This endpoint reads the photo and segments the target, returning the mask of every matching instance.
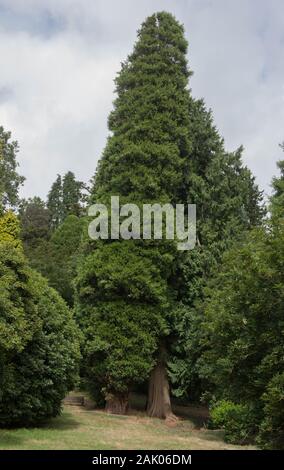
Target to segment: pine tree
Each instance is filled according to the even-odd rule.
[[[63,176],[62,192],[62,202],[63,218],[65,218],[69,215],[74,215],[80,217],[82,209],[81,205],[82,195],[83,183],[79,181],[76,181],[74,173],[70,171]]]
[[[62,178],[59,174],[55,182],[54,182],[48,195],[47,206],[51,216],[51,226],[52,230],[56,229],[64,220],[69,215],[74,215],[78,217],[82,215],[83,208],[83,204],[85,200],[85,196],[82,190],[87,189],[82,182],[76,180],[74,173],[69,170]]]
[[[85,354],[85,367],[91,387],[97,382],[104,393],[108,409],[113,412],[126,412],[129,392],[133,386],[146,380],[154,365],[150,390],[157,385],[163,394],[157,394],[159,403],[149,401],[149,414],[163,417],[171,413],[169,393],[165,366],[164,341],[167,331],[167,317],[172,306],[170,280],[174,275],[176,251],[174,243],[160,241],[118,240],[87,244],[86,256],[79,271],[77,282],[77,309],[80,322],[86,333]],[[122,203],[153,203],[178,202],[181,194],[185,161],[191,147],[189,136],[189,95],[187,87],[189,74],[186,61],[187,43],[183,35],[183,29],[170,14],[162,12],[153,15],[144,22],[138,34],[138,39],[133,52],[128,58],[116,80],[117,97],[113,111],[109,118],[109,127],[112,132],[97,171],[92,197],[92,201],[109,203],[109,195],[119,195]]]
[[[50,213],[51,221],[51,227],[53,230],[59,226],[62,221],[63,217],[62,193],[62,183],[61,176],[57,174],[57,179],[52,185],[51,189],[48,194],[47,207]]]

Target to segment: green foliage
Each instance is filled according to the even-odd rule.
[[[79,218],[73,215],[69,215],[64,221],[53,233],[50,239],[39,238],[32,243],[28,242],[24,243],[25,253],[29,259],[31,267],[39,272],[48,279],[51,287],[55,288],[68,304],[72,307],[74,300],[74,291],[73,282],[76,275],[76,267],[78,259],[80,242],[85,222],[83,218]]]
[[[40,239],[48,239],[50,232],[50,213],[45,204],[39,197],[35,197],[27,200],[22,200],[20,205],[19,212],[19,218],[21,226],[21,237],[26,245],[33,245]]]
[[[109,393],[127,393],[131,386],[146,380],[153,365],[153,354],[157,348],[157,340],[159,336],[165,329],[162,314],[166,307],[163,303],[165,296],[166,285],[161,276],[160,270],[152,264],[151,259],[147,259],[141,247],[137,247],[132,239],[125,243],[115,242],[105,245],[103,249],[96,249],[85,258],[78,275],[77,282],[77,305],[81,305],[77,315],[79,323],[85,333],[85,340],[83,349],[84,357],[84,372],[87,377],[89,391],[103,390],[105,396]]]
[[[268,234],[261,230],[252,232],[243,243],[238,245],[226,254],[221,272],[213,282],[208,295],[204,327],[208,333],[207,340],[210,348],[204,355],[202,363],[202,370],[221,387],[224,382],[228,384],[227,392],[232,396],[241,388],[248,398],[258,395],[259,388],[266,379],[266,375],[271,373],[271,366],[276,364],[281,357],[282,332],[283,328],[282,321],[283,297],[282,293],[283,277],[281,266],[284,254],[282,245],[284,233],[282,225],[276,233]]]
[[[82,214],[84,198],[83,192],[84,186],[82,182],[76,180],[74,175],[70,170],[62,178],[59,174],[56,180],[53,184],[48,194],[47,207],[50,213],[52,230],[58,228],[68,215],[74,215],[79,217]]]
[[[284,373],[279,372],[274,376],[268,384],[265,392],[262,397],[264,404],[264,418],[261,424],[258,442],[264,449],[284,449]]]
[[[19,149],[17,141],[11,141],[11,132],[6,132],[2,126],[0,126],[0,216],[6,209],[17,206],[18,200],[18,193],[19,187],[23,184],[24,178],[17,173],[18,164],[16,158]]]
[[[16,216],[12,211],[8,211],[1,217],[0,218],[0,242],[8,242],[12,244],[16,247],[21,245],[20,240],[20,226],[18,220]]]
[[[74,291],[73,282],[76,275],[76,269],[79,253],[80,242],[85,224],[85,220],[74,215],[69,215],[60,226],[56,229],[51,238],[49,243],[50,251],[50,258],[46,260],[46,266],[48,269],[47,276],[50,282],[50,285],[56,289],[69,305],[73,305]]]
[[[257,424],[265,433],[270,425],[271,434],[266,433],[266,445],[273,445],[274,440],[273,433],[279,423],[283,422],[283,410],[281,410],[281,388],[278,376],[283,367],[284,347],[283,311],[284,307],[284,280],[283,276],[284,252],[284,225],[280,220],[278,225],[267,230],[263,229],[252,231],[243,242],[238,244],[225,255],[222,269],[208,290],[203,325],[203,354],[199,362],[200,374],[212,384],[215,396],[237,402],[241,401],[250,404],[254,409]],[[269,410],[278,399],[278,413],[274,422]]]
[[[0,260],[0,411],[0,426],[38,423],[50,417],[55,416],[60,412],[62,400],[68,391],[74,387],[77,375],[77,367],[79,359],[79,350],[78,331],[71,314],[64,302],[54,290],[50,288],[45,280],[39,275],[31,271],[21,251],[10,244],[1,243]]]
[[[93,202],[107,202],[110,194],[120,195],[121,202],[147,202],[196,203],[198,208],[198,248],[188,253],[179,253],[170,245],[155,244],[156,255],[149,257],[154,270],[158,265],[158,258],[168,250],[169,262],[157,279],[165,284],[163,304],[169,305],[160,318],[167,321],[168,341],[171,346],[169,368],[174,394],[181,397],[199,398],[202,388],[197,361],[202,351],[201,340],[202,335],[200,310],[196,309],[196,302],[203,300],[203,287],[220,261],[223,253],[235,238],[242,237],[243,231],[260,223],[263,213],[261,206],[262,197],[249,170],[243,165],[241,157],[242,148],[232,153],[225,153],[223,141],[214,125],[211,111],[207,111],[203,101],[193,99],[188,89],[188,79],[191,74],[187,66],[186,57],[187,45],[183,29],[170,14],[162,12],[151,16],[142,25],[133,53],[129,56],[116,80],[117,97],[114,108],[109,118],[109,127],[112,132],[98,167],[91,198]],[[101,284],[95,285],[92,277],[86,281],[86,289],[107,292],[111,275],[117,282],[128,277],[128,262],[118,259],[113,252],[109,271]],[[143,262],[148,263],[148,244],[144,243],[141,252],[133,262],[144,271]],[[147,290],[140,285],[140,289],[144,296],[140,300],[147,304]],[[128,278],[135,287],[137,273]],[[107,243],[101,243],[100,250],[109,250]],[[94,244],[88,243],[87,253],[94,248]],[[119,294],[125,299],[125,290],[124,285]],[[132,259],[126,248],[125,259]],[[77,306],[82,312],[82,299]],[[98,262],[95,255],[92,263]]]
[[[46,278],[50,280],[53,275],[54,269],[53,248],[49,240],[39,238],[35,242],[31,244],[27,242],[24,245],[24,252],[29,261],[30,266],[35,270],[40,273]]]
[[[242,163],[241,150],[229,154],[225,153],[222,140],[213,124],[211,112],[206,111],[203,102],[193,100],[190,107],[191,127],[194,137],[190,161],[194,163],[195,172],[188,172],[187,190],[184,196],[184,202],[190,201],[197,204],[197,228],[198,246],[193,250],[183,254],[182,258],[179,262],[175,284],[178,294],[179,305],[174,309],[171,321],[172,336],[171,355],[169,363],[169,369],[173,387],[173,394],[181,398],[199,400],[203,391],[207,389],[206,378],[200,378],[198,361],[203,349],[202,344],[203,330],[201,326],[203,311],[204,287],[219,267],[224,251],[230,247],[234,240],[241,239],[246,230],[260,224],[264,214],[264,209],[262,205],[262,194],[258,189],[250,172]]]
[[[23,200],[20,207],[19,216],[21,227],[21,237],[23,241],[24,251],[30,262],[31,267],[38,271],[49,280],[50,285],[56,289],[69,305],[73,305],[73,282],[76,272],[76,263],[81,236],[84,223],[83,219],[73,215],[66,216],[63,221],[57,228],[52,231],[50,229],[50,211],[45,204],[40,198],[36,197],[27,201]]]
[[[61,401],[69,390],[73,388],[76,381],[79,356],[79,334],[71,314],[64,302],[39,274],[32,271],[24,255],[21,243],[19,239],[20,231],[19,223],[15,215],[11,212],[7,212],[0,220],[0,426],[23,424],[28,425],[58,414],[61,408]]]
[[[63,217],[62,194],[62,183],[61,176],[57,174],[57,179],[53,184],[48,194],[47,207],[50,213],[51,219],[51,228],[54,229],[58,227],[62,221]]]
[[[65,174],[63,178],[62,189],[62,200],[63,218],[65,218],[69,215],[74,215],[78,217],[81,215],[82,209],[81,202],[82,204],[82,195],[83,183],[79,181],[76,181],[75,176],[70,170],[69,172]]]
[[[146,19],[138,33],[138,40],[134,47],[134,51],[122,65],[122,68],[116,79],[116,90],[118,95],[114,104],[114,108],[109,118],[109,127],[113,134],[110,138],[98,167],[93,194],[94,202],[109,193],[127,197],[128,202],[169,201],[177,202],[177,195],[182,185],[182,171],[190,149],[189,128],[189,94],[187,88],[189,73],[186,61],[187,44],[182,27],[170,14],[162,12],[153,15]]]
[[[280,177],[274,177],[272,181],[273,194],[270,200],[270,208],[272,216],[274,223],[277,223],[277,220],[284,217],[284,160],[282,160],[277,163],[277,165],[280,171]],[[282,143],[282,147],[284,151],[284,146]]]
[[[234,444],[244,444],[250,442],[256,431],[255,419],[254,414],[248,404],[233,403],[233,401],[223,400],[216,403],[210,411],[211,425],[212,427],[223,428],[225,431],[225,441]]]
[[[37,311],[33,299],[33,288],[30,279],[29,269],[21,249],[15,248],[14,243],[1,241],[0,244],[0,359],[1,367],[3,364],[3,356],[15,352],[22,352],[33,335],[40,325],[40,321],[37,315]]]
[[[183,173],[191,146],[189,131],[189,105],[188,78],[190,74],[186,61],[187,44],[182,27],[170,14],[163,12],[150,16],[142,25],[133,52],[123,64],[116,81],[117,98],[109,118],[109,128],[112,132],[98,167],[91,198],[93,202],[109,203],[110,194],[120,196],[121,203],[152,203],[179,202],[183,181]],[[146,380],[153,365],[160,340],[168,333],[167,320],[170,314],[173,295],[171,284],[176,268],[177,251],[174,243],[159,241],[119,240],[114,242],[104,241],[97,243],[86,241],[77,283],[77,298],[76,307],[80,323],[85,333],[86,342],[84,348],[90,385],[93,390],[96,381],[106,394],[127,394],[133,385]]]
[[[172,340],[170,360],[168,362],[168,371],[172,386],[172,394],[177,398],[198,402],[204,390],[206,390],[206,381],[200,379],[199,374],[198,360],[202,352],[202,348],[200,344],[203,333],[202,326],[202,318],[198,310],[180,302],[173,311],[171,318],[173,340]]]

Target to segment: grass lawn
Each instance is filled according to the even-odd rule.
[[[218,431],[210,431],[203,428],[198,429],[192,420],[188,419],[181,420],[173,427],[168,426],[164,421],[157,419],[150,419],[140,412],[129,416],[120,416],[108,415],[101,411],[87,410],[83,407],[65,406],[61,416],[52,420],[41,428],[22,428],[10,430],[0,429],[0,449],[26,450],[65,449],[69,450],[76,449],[90,449],[95,450],[118,449],[164,449],[211,450],[234,449],[243,449],[254,448],[247,446],[236,446],[225,444],[222,438],[222,433]]]

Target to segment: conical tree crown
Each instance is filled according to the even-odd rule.
[[[138,35],[138,39],[133,52],[122,66],[121,71],[116,79],[117,98],[109,118],[109,128],[112,132],[96,174],[94,195],[96,199],[104,194],[109,193],[125,196],[133,201],[150,200],[164,200],[176,202],[182,181],[182,170],[185,158],[189,153],[191,147],[189,133],[189,105],[188,78],[190,74],[186,62],[187,42],[184,37],[183,28],[170,13],[161,12],[151,16],[143,23]]]
[[[61,177],[62,176],[58,175],[56,180],[53,184],[49,193],[48,194],[47,207],[50,212],[51,218],[51,225],[52,229],[53,229],[57,228],[60,223],[61,223],[63,214],[62,201],[62,182]]]

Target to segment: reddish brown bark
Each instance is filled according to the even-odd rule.
[[[176,419],[176,418],[172,411],[170,393],[169,383],[167,373],[165,361],[163,359],[163,353],[161,353],[160,358],[152,372],[150,377],[148,394],[147,411],[148,416],[152,417],[156,417],[162,419]]]
[[[106,397],[106,406],[105,408],[108,413],[113,414],[126,415],[129,407],[129,399],[128,395],[117,395],[111,394],[109,393]]]

